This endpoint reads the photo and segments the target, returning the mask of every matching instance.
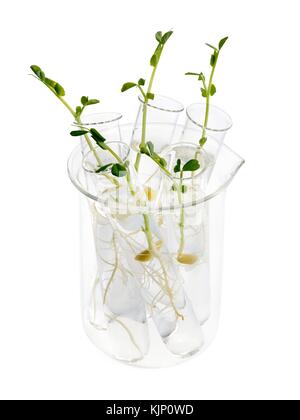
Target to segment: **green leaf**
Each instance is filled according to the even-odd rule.
[[[96,143],[99,147],[103,148],[103,144],[106,140],[96,129],[92,128],[90,131],[90,133],[92,137]]]
[[[93,127],[90,131],[91,136],[96,143],[100,148],[104,150],[106,149],[105,143],[106,139],[95,129]]]
[[[229,38],[230,37],[226,37],[222,39],[219,43],[219,50],[221,50]]]
[[[100,101],[96,99],[91,99],[90,101],[89,99],[86,105],[86,106],[95,105],[100,103]]]
[[[157,41],[160,43],[161,43],[163,35],[164,34],[160,31],[158,32],[157,32],[155,36]]]
[[[48,78],[45,78],[45,82],[47,86],[53,89],[55,89],[55,87],[57,83],[54,81]]]
[[[159,160],[159,164],[163,167],[165,168],[167,166],[167,162],[164,158],[160,157]]]
[[[96,172],[96,173],[100,173],[105,171],[113,165],[112,163],[105,165],[99,168]]]
[[[200,146],[202,147],[206,144],[207,140],[207,137],[202,137],[200,141]]]
[[[207,98],[207,92],[205,88],[201,88],[202,96],[205,98]]]
[[[43,82],[45,82],[46,76],[45,78],[45,74],[39,66],[33,65],[30,67],[34,74]]]
[[[83,108],[79,106],[77,107],[76,108],[76,117],[78,117],[82,114]]]
[[[127,174],[127,169],[125,165],[122,165],[118,163],[114,164],[113,164],[111,172],[112,174],[113,175],[117,177],[125,177]]]
[[[210,95],[213,96],[216,94],[217,90],[215,85],[213,83],[211,86]]]
[[[199,81],[203,81],[201,82],[205,83],[205,79],[206,81],[204,74],[202,73],[200,73],[199,77]]]
[[[212,45],[208,43],[204,44],[209,47],[210,48],[211,48],[215,51],[219,50],[218,49]]]
[[[174,173],[178,173],[181,172],[181,165],[182,163],[180,159],[178,159],[177,162],[176,166],[174,168]]]
[[[147,146],[150,154],[151,157],[155,152],[154,144],[151,142],[147,142]]]
[[[182,170],[184,171],[182,172],[193,172],[198,170],[199,168],[200,170],[200,164],[198,160],[194,159],[191,160],[185,164]]]
[[[173,31],[170,31],[166,33],[162,36],[161,42],[163,45],[166,44],[166,43],[173,34]]]
[[[148,98],[146,99],[154,100],[155,99],[155,95],[152,93],[147,93],[146,97]]]
[[[40,78],[40,73],[41,75],[42,71],[40,67],[36,65],[33,65],[30,67],[33,72],[36,76]]]
[[[87,96],[83,96],[81,99],[81,104],[84,106],[86,106],[88,102],[88,97]]]
[[[141,78],[140,80],[139,78],[138,85],[141,86],[145,86],[146,81],[144,80],[146,79]]]
[[[128,82],[129,83],[125,83],[122,88],[121,91],[122,93],[127,91],[137,86],[136,83]]]
[[[65,95],[65,91],[63,87],[58,83],[56,83],[55,88],[54,88],[56,92],[59,97],[64,97]]]
[[[217,59],[217,53],[215,52],[211,57],[210,65],[213,67],[215,66]]]
[[[152,67],[156,67],[159,61],[157,53],[154,53],[151,59],[150,63]]]
[[[87,132],[89,131],[83,130],[75,130],[77,131],[73,131],[69,134],[73,137],[78,137],[82,136],[89,133]]]
[[[189,72],[184,74],[187,76],[195,76],[199,77],[201,75],[198,73]]]
[[[144,154],[149,156],[149,151],[147,147],[142,145],[141,144],[140,149],[141,154]]]

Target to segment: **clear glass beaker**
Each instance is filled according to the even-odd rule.
[[[97,347],[115,359],[138,367],[165,367],[180,363],[204,351],[212,341],[217,331],[220,311],[223,247],[223,228],[225,196],[227,188],[245,161],[223,144],[212,171],[210,158],[202,157],[203,167],[199,178],[188,177],[184,181],[191,193],[185,192],[179,200],[169,180],[162,176],[157,200],[145,201],[144,189],[133,173],[132,182],[136,193],[118,194],[119,187],[112,184],[108,186],[109,192],[122,206],[108,204],[103,188],[107,188],[107,179],[101,178],[83,164],[81,148],[77,148],[70,157],[68,168],[71,180],[81,194],[82,304],[84,327],[88,336]],[[189,143],[185,144],[173,144],[169,152],[188,159],[196,153]],[[183,127],[175,129],[176,139],[180,139]],[[184,209],[184,230],[179,227]],[[179,254],[182,233],[184,237],[184,246]],[[126,144],[119,153],[127,156]],[[126,208],[123,204],[127,197],[129,204]],[[205,178],[206,171],[210,171],[210,176]],[[211,144],[217,140],[210,139]]]

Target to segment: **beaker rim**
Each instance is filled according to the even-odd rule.
[[[223,192],[225,192],[227,188],[231,183],[238,172],[245,162],[245,160],[226,145],[223,143],[220,154],[227,155],[234,160],[234,164],[230,164],[230,170],[224,180],[220,181],[217,187],[210,191],[206,194],[190,202],[186,203],[182,206],[178,204],[174,205],[159,205],[155,208],[137,209],[136,213],[146,213],[151,214],[164,213],[168,213],[171,211],[178,210],[183,207],[185,208],[189,208],[201,205],[211,200]],[[82,150],[80,145],[74,149],[69,158],[68,163],[68,173],[71,181],[76,188],[86,197],[100,204],[105,205],[105,202],[98,196],[87,190],[81,181],[83,169],[81,164],[82,162]],[[135,126],[132,124],[127,124],[120,126],[130,128]],[[209,136],[210,141],[218,142],[219,141]],[[183,130],[185,126],[178,126],[178,130]],[[131,147],[125,142],[118,141],[118,143],[124,143],[126,146]],[[217,158],[216,165],[219,163]],[[195,131],[192,128],[188,130]]]
[[[101,113],[97,113],[87,114],[81,116],[81,122],[79,123],[75,121],[72,125],[79,126],[83,126],[87,127],[92,126],[100,126],[120,121],[123,117],[124,116],[120,113],[116,112],[105,112]]]
[[[205,129],[208,131],[218,133],[222,132],[226,132],[230,130],[231,129],[233,125],[233,121],[230,115],[225,111],[221,108],[215,105],[210,105],[210,112],[213,110],[223,116],[226,123],[224,122],[224,127],[219,128],[221,127],[216,128],[210,126]],[[203,129],[204,128],[204,124],[203,123],[196,120],[191,114],[191,109],[197,107],[205,109],[207,104],[203,103],[195,103],[190,105],[189,105],[186,110],[186,114],[188,119],[194,124],[199,127]]]
[[[183,112],[185,108],[183,104],[177,100],[170,97],[158,94],[154,96],[154,100],[149,100],[147,106],[151,108],[166,112],[178,113]],[[143,104],[145,104],[145,100],[142,95],[138,96],[139,101]],[[166,105],[159,104],[159,101],[165,101]]]

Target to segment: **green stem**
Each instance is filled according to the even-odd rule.
[[[142,127],[142,135],[141,139],[140,148],[145,146],[146,142],[147,130],[147,119],[148,107],[149,101],[148,96],[152,91],[152,89],[159,62],[159,60],[157,64],[153,69],[148,87],[147,94],[144,98],[143,112]],[[139,170],[141,159],[141,152],[139,151],[136,159],[135,166],[136,171],[138,172]],[[160,56],[162,54],[163,50],[163,48],[162,48]]]
[[[117,162],[123,165],[125,165],[124,164],[123,160],[119,157],[117,153],[112,150],[107,144],[104,145],[105,149],[115,158]],[[127,167],[127,173],[126,177],[130,190],[131,195],[134,196],[135,196],[136,193],[133,186],[129,169]]]
[[[75,111],[72,108],[67,102],[65,99],[57,95],[53,92],[63,105],[67,108],[74,118],[78,125],[83,126],[80,116],[77,116]],[[94,146],[93,145],[91,140],[87,134],[84,135],[85,140],[88,145],[89,148],[93,154],[99,166],[102,166],[102,162]],[[112,177],[107,176],[108,179],[117,187],[119,187],[119,184],[117,180],[110,178]],[[48,87],[46,84],[45,85]]]
[[[158,165],[163,172],[165,172],[165,173],[169,178],[173,178],[173,176],[168,169],[167,169],[151,156],[149,156],[153,161],[154,162]]]
[[[206,134],[208,125],[210,108],[211,88],[212,88],[213,80],[217,64],[219,56],[219,51],[216,56],[216,59],[210,76],[208,88],[206,89],[207,93],[206,104],[206,109],[204,122],[203,127],[202,137],[201,141],[205,139],[206,139]]]
[[[56,97],[67,109],[71,114],[75,120],[78,124],[78,125],[83,127],[82,120],[81,122],[80,116],[77,116],[75,111],[68,103],[64,98],[58,95],[57,95],[56,91],[49,86],[42,80],[38,78],[36,79],[40,80]],[[95,157],[99,166],[102,166],[102,162],[91,140],[87,134],[85,134],[84,137],[88,145],[88,146]],[[116,187],[117,188],[121,187],[120,186],[119,182],[115,179],[106,174],[105,173],[106,178],[110,180]]]
[[[87,134],[84,135],[85,140],[88,145],[88,146],[93,154],[99,166],[102,166],[102,161],[97,153],[97,152],[92,143],[92,142]],[[81,121],[80,117],[75,117],[76,122],[80,125],[82,125],[82,121]]]
[[[75,120],[78,124],[82,124],[80,117],[77,117],[76,114],[75,110],[71,107],[63,97],[57,95],[55,91],[44,82],[42,80],[42,82],[57,98],[68,110],[71,114]],[[84,135],[85,139],[91,151],[94,155],[99,165],[102,165],[101,160],[98,155],[91,141],[88,136],[89,135]]]
[[[79,126],[83,126],[82,122],[80,118],[80,115],[78,116],[75,111],[68,103],[63,97],[58,95],[55,90],[48,85],[42,80],[36,77],[39,80],[53,93],[56,97],[67,109],[71,114]],[[91,140],[87,134],[85,134],[84,137],[88,145],[88,146],[95,157],[99,166],[102,166],[102,162],[99,156],[98,155],[96,150]],[[107,177],[118,189],[120,185],[118,181],[109,176],[109,175],[105,174],[106,178]]]
[[[117,162],[123,165],[124,163],[123,161],[116,152],[114,152],[106,143],[104,144],[105,150],[106,150],[115,158]]]
[[[141,147],[145,146],[146,142],[146,138],[147,134],[146,129],[147,131],[147,119],[148,109],[149,99],[146,97],[144,100],[143,111],[142,130],[142,135],[140,147]],[[137,170],[139,169],[138,167]]]
[[[142,127],[142,134],[140,146],[139,146],[141,150],[141,147],[145,146],[146,142],[146,136],[147,120],[147,116],[149,99],[147,98],[148,97],[144,98],[143,112]],[[141,160],[141,155],[142,155],[141,151],[139,151],[136,158],[135,167],[135,168],[138,173],[139,169]]]
[[[152,72],[149,84],[147,94],[148,92],[148,94],[152,92],[152,89],[154,81],[158,66],[159,62],[158,62],[156,66],[154,68]],[[162,47],[161,53],[162,55],[163,49]]]
[[[149,250],[151,252],[155,251],[154,250],[153,242],[151,233],[150,222],[149,216],[144,214],[143,216],[144,222],[144,230],[148,244]]]
[[[141,156],[142,156],[141,152],[138,152],[136,159],[135,166],[136,171],[138,172],[139,170],[139,168],[141,160]]]
[[[180,225],[179,223],[180,229],[180,243],[178,253],[179,258],[183,253],[185,245],[184,227],[185,223],[185,215],[183,201],[182,197],[183,193],[183,171],[181,171],[179,187],[178,192],[178,197],[179,203],[181,207],[180,212]]]
[[[102,160],[101,160],[88,135],[89,134],[84,134],[85,141],[87,142],[88,146],[93,154],[100,168],[102,165]],[[105,177],[118,188],[120,187],[120,185],[117,179],[114,178],[107,174],[104,174]],[[84,128],[84,126],[82,122],[80,117],[76,117],[76,115],[75,114],[75,119],[78,124],[81,127],[79,128]],[[111,152],[114,152],[111,150],[110,148]]]
[[[59,96],[55,95],[60,101],[70,112],[73,116],[75,120],[80,127],[84,128],[84,126],[81,120],[80,116],[77,116],[76,113],[68,103],[66,100]],[[89,134],[84,134],[84,138],[88,145],[88,146],[95,157],[99,166],[102,166],[102,161],[99,156],[91,140],[88,135]],[[105,173],[106,178],[110,180],[118,189],[120,186],[119,182],[115,179],[106,174]],[[115,154],[113,150],[107,147],[107,149],[120,163],[124,163],[122,161],[117,154]]]
[[[74,118],[75,120],[76,118],[76,113],[72,108],[62,97],[55,95],[61,102],[69,111],[72,115]]]

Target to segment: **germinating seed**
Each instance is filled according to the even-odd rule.
[[[182,254],[178,256],[177,259],[179,263],[187,265],[191,265],[195,264],[198,260],[198,256],[191,254]]]

